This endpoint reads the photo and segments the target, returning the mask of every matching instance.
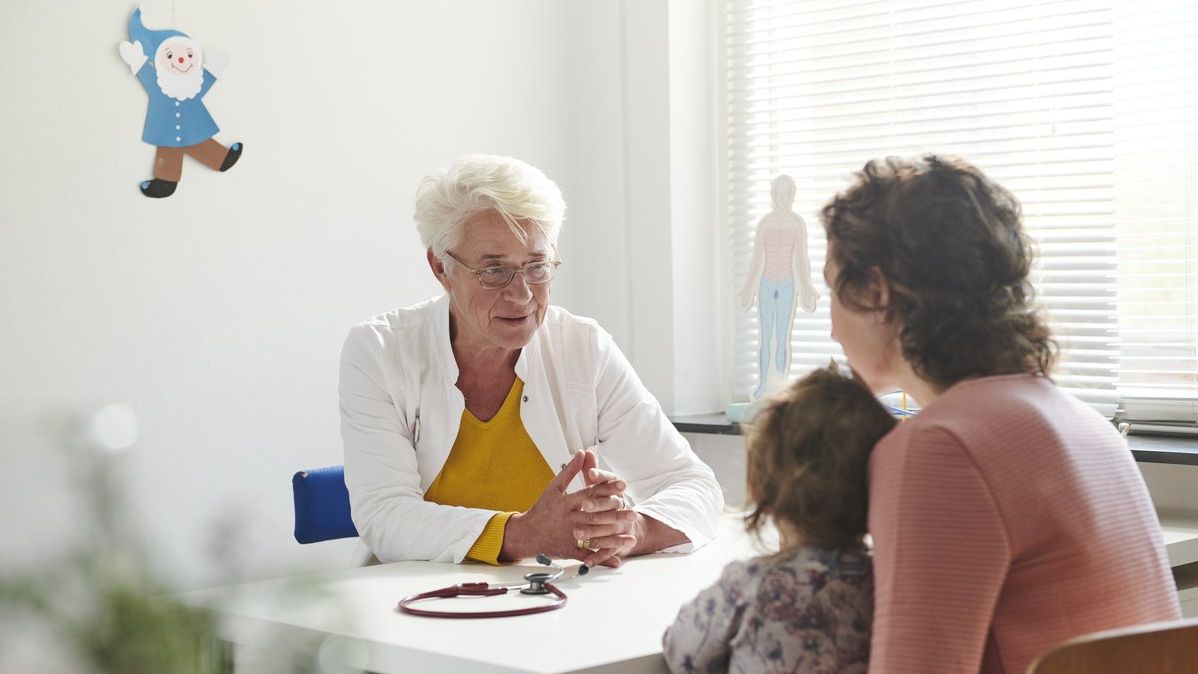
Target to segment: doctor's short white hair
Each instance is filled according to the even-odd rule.
[[[481,154],[461,156],[447,167],[422,179],[417,189],[414,216],[423,246],[431,248],[435,256],[444,259],[446,250],[460,243],[464,223],[478,213],[493,210],[499,213],[509,225],[517,238],[523,241],[525,236],[521,223],[530,223],[540,229],[551,244],[556,247],[565,209],[565,204],[559,187],[541,171],[527,163],[511,157]]]

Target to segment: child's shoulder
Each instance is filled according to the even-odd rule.
[[[771,568],[773,556],[760,556],[741,560],[732,561],[725,566],[720,577],[719,584],[727,588],[733,587],[742,588],[755,584]]]
[[[836,575],[852,576],[868,574],[872,567],[872,560],[869,551],[863,547],[856,549],[846,550],[808,546],[793,546],[772,555],[755,559],[767,560],[774,570],[801,570],[820,571]]]
[[[745,592],[752,597],[749,601],[758,613],[789,624],[844,615],[866,615],[872,611],[873,591],[873,578],[871,558],[866,550],[846,551],[808,547],[799,547],[788,549],[770,557],[761,559],[757,566],[758,572],[751,589]]]
[[[765,555],[732,562],[726,566],[722,578],[722,582],[742,585],[759,584],[764,580],[778,577],[787,578],[799,583],[810,582],[821,584],[828,579],[866,579],[872,577],[872,557],[866,548],[854,550],[842,550],[803,546],[794,546],[770,555]]]

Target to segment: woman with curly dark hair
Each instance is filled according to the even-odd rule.
[[[867,164],[850,187],[822,209],[829,249],[824,274],[831,291],[832,334],[859,375],[875,391],[901,388],[923,405],[923,411],[883,439],[871,454],[869,528],[874,540],[876,591],[870,672],[1024,672],[1036,656],[1059,641],[1092,631],[1180,617],[1178,602],[1153,505],[1126,445],[1106,418],[1056,387],[1049,376],[1057,350],[1042,316],[1033,308],[1029,272],[1033,255],[1015,196],[962,159],[930,156],[912,162],[892,158]]]

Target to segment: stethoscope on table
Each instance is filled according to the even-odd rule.
[[[417,616],[447,618],[486,618],[520,616],[541,613],[558,609],[565,605],[568,596],[551,582],[565,574],[565,569],[555,563],[544,553],[536,556],[537,563],[557,569],[554,573],[540,572],[527,573],[524,577],[525,583],[503,584],[492,584],[485,582],[469,582],[407,596],[398,601],[398,611]],[[462,597],[499,596],[513,591],[528,595],[554,595],[550,602],[524,608],[487,611],[440,611],[417,608],[412,605],[425,600]],[[580,564],[576,576],[586,575],[590,568]]]

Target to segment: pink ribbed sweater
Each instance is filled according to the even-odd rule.
[[[870,528],[874,541],[876,590],[870,673],[973,672],[1023,674],[1036,656],[1062,640],[1097,630],[1180,617],[1178,601],[1154,509],[1128,448],[1108,421],[1048,381],[1028,375],[1007,375],[964,381],[945,392],[916,417],[905,422],[876,446],[870,464]]]

